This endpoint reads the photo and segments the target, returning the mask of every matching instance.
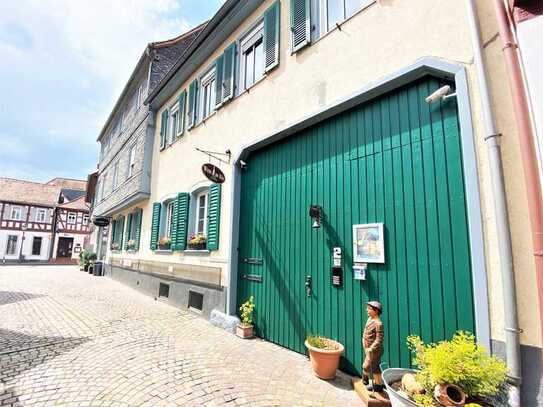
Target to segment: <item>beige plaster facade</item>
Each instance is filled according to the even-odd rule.
[[[227,176],[223,185],[219,250],[208,253],[175,252],[165,254],[152,252],[149,246],[153,203],[179,192],[190,192],[206,181],[199,167],[209,159],[194,148],[216,151],[232,150],[233,157],[247,144],[273,133],[378,80],[385,78],[425,57],[430,57],[465,66],[468,77],[479,181],[488,284],[491,337],[495,340],[504,341],[504,325],[502,291],[492,192],[482,120],[480,98],[464,1],[458,0],[383,0],[373,3],[356,14],[346,22],[295,54],[290,52],[290,1],[281,0],[280,64],[259,83],[221,108],[204,122],[187,132],[171,146],[160,152],[158,141],[154,143],[150,200],[139,205],[143,210],[140,251],[136,253],[109,253],[110,258],[136,259],[220,268],[222,285],[228,285],[228,260],[230,252],[230,222],[232,187],[231,167],[225,164],[218,165]],[[511,226],[522,344],[541,347],[539,320],[536,305],[538,300],[529,229],[528,211],[515,123],[499,41],[494,13],[490,2],[479,0],[477,4],[493,106],[501,139],[509,214]],[[229,36],[223,44],[156,113],[155,140],[159,139],[161,112],[173,103],[194,78],[199,75],[269,7],[272,1],[268,0]]]

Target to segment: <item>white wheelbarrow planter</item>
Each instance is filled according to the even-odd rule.
[[[392,388],[392,384],[401,380],[404,374],[409,373],[416,373],[416,371],[411,369],[390,368],[383,371],[382,376],[392,407],[418,407],[416,403],[404,397],[399,394]]]

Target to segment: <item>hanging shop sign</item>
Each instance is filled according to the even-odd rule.
[[[374,223],[372,224],[365,224],[353,225],[353,245],[354,263],[385,263],[384,232],[383,223]]]
[[[214,165],[209,163],[205,163],[202,167],[202,171],[205,176],[211,181],[215,183],[221,184],[224,183],[225,179],[225,175],[224,174],[218,167]]]
[[[105,227],[109,225],[110,221],[108,218],[102,217],[97,217],[93,219],[94,226],[95,225],[99,227]]]

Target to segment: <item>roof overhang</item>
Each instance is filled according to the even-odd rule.
[[[190,46],[182,55],[172,68],[154,89],[145,101],[146,104],[149,104],[152,110],[156,110],[166,102],[190,77],[229,37],[240,25],[247,18],[265,1],[262,0],[227,0],[219,10],[212,18]]]

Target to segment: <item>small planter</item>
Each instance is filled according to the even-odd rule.
[[[316,376],[324,380],[330,380],[335,378],[338,367],[341,354],[344,352],[344,347],[341,343],[328,339],[327,340],[337,345],[337,349],[329,349],[331,350],[317,348],[310,345],[306,339],[305,345],[308,350],[313,369]]]
[[[171,244],[159,244],[158,247],[159,250],[171,250]]]
[[[255,337],[254,336],[254,326],[252,325],[237,324],[236,329],[236,335],[239,337],[243,339],[247,339]]]
[[[204,242],[200,243],[194,243],[196,244],[189,243],[188,246],[190,250],[206,250],[206,243]]]
[[[399,384],[400,384],[403,376],[408,373],[418,373],[414,370],[408,369],[390,368],[383,371],[382,376],[392,407],[417,407],[417,404],[405,397],[400,394],[395,388],[399,388]]]

